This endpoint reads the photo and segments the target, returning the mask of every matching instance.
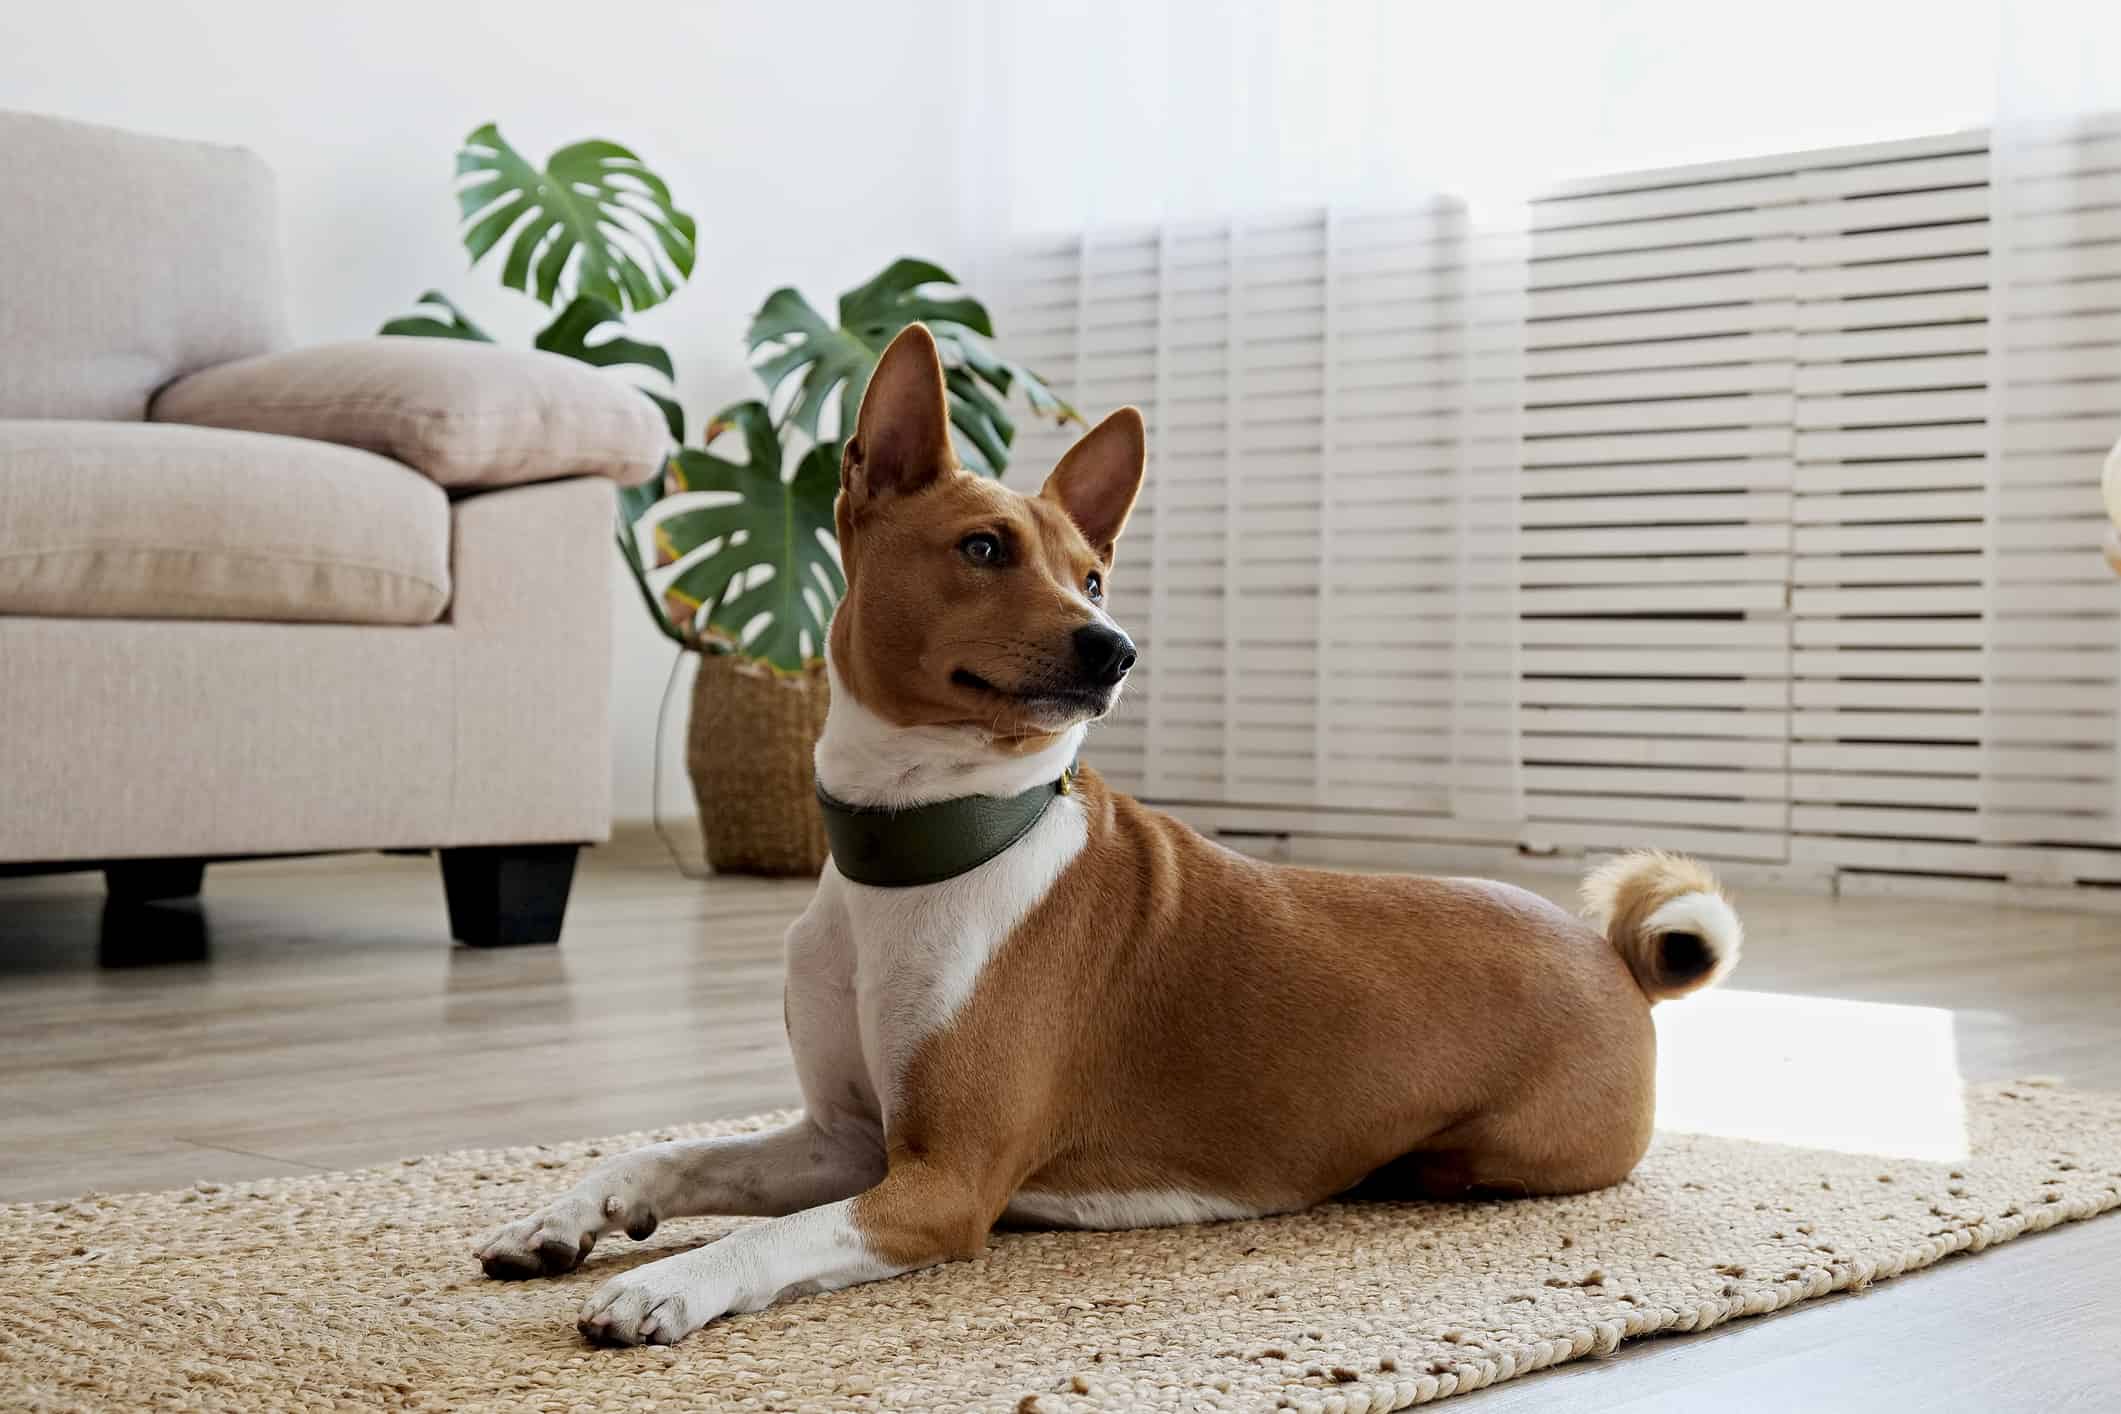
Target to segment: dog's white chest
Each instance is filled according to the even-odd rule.
[[[1001,855],[959,877],[939,884],[904,888],[879,888],[849,883],[830,871],[827,876],[842,900],[852,936],[855,988],[862,1057],[888,1132],[906,1068],[922,1041],[949,1023],[969,999],[987,963],[1080,852],[1086,840],[1086,821],[1079,801],[1058,797],[1028,834]]]

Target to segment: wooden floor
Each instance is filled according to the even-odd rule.
[[[156,966],[107,966],[144,941],[135,933],[101,939],[101,881],[92,875],[0,881],[0,1202],[359,1166],[435,1149],[552,1141],[771,1108],[796,1100],[781,1029],[778,938],[808,894],[803,884],[681,878],[652,839],[630,838],[585,858],[562,947],[477,952],[448,946],[437,870],[428,859],[365,857],[228,865],[211,871],[203,903],[170,909],[166,929],[203,925],[200,960]],[[1655,1340],[1471,1397],[1479,1409],[2121,1409],[2121,1216],[2108,1216],[1872,1289],[1699,1336]],[[2121,920],[2097,916],[1749,892],[1739,900],[1749,929],[1745,963],[1729,986],[1782,999],[1791,1051],[1825,1063],[1806,1074],[1868,1075],[1904,1033],[1941,1036],[1947,1058],[1969,1080],[2051,1073],[2079,1085],[2121,1089]],[[1688,1063],[1745,1082],[1756,1056],[1707,1044]],[[1535,875],[1520,882],[1564,898],[1568,879]],[[1825,997],[1869,1006],[1820,1010]]]

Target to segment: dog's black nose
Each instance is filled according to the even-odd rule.
[[[1072,638],[1084,676],[1098,685],[1107,686],[1119,683],[1135,663],[1137,656],[1134,644],[1123,632],[1104,624],[1092,623],[1076,630]]]

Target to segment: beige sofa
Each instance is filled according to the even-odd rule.
[[[653,406],[631,389],[569,359],[457,341],[379,338],[289,353],[272,174],[251,153],[0,112],[0,874],[100,866],[116,901],[196,893],[208,861],[371,848],[439,850],[453,932],[474,945],[556,940],[578,846],[607,836],[612,484],[648,476],[668,438]]]

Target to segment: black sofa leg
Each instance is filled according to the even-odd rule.
[[[200,859],[172,858],[150,858],[110,862],[104,869],[108,897],[115,903],[130,904],[196,897],[201,891],[207,861]]]
[[[439,853],[453,937],[471,946],[486,947],[558,942],[572,881],[579,845],[445,847]]]
[[[194,858],[143,858],[107,862],[104,867],[107,895],[102,913],[98,957],[102,967],[127,968],[203,961],[210,955],[205,916],[195,900],[202,889],[207,860]]]

